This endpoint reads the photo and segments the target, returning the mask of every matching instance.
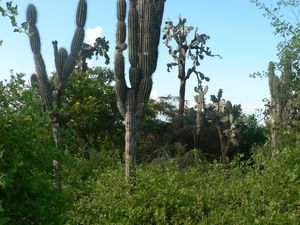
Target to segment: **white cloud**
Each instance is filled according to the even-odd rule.
[[[88,59],[86,61],[88,68],[92,68],[93,66],[92,61]]]
[[[158,100],[159,98],[159,94],[156,90],[152,90],[150,97],[151,99]]]
[[[88,28],[86,31],[86,41],[88,44],[93,45],[97,37],[100,37],[102,35],[102,31],[103,31],[101,27],[99,26],[98,26],[94,28]]]

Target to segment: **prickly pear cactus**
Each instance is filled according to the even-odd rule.
[[[241,105],[234,105],[229,101],[225,101],[222,97],[222,90],[219,91],[217,96],[213,95],[211,97],[213,104],[210,105],[206,111],[207,119],[214,124],[217,128],[220,140],[222,156],[222,161],[226,161],[228,156],[231,145],[238,145],[238,134],[239,128],[238,130],[239,125],[242,121],[241,110]]]

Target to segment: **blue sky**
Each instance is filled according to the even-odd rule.
[[[164,22],[168,19],[175,21],[181,16],[187,18],[187,25],[196,26],[201,33],[209,34],[211,38],[207,43],[214,53],[220,54],[223,59],[206,57],[201,63],[200,70],[211,79],[207,84],[209,86],[208,99],[210,94],[215,94],[219,88],[223,88],[224,98],[230,100],[235,104],[241,104],[245,112],[252,112],[256,108],[263,106],[262,99],[269,96],[267,80],[249,78],[250,73],[266,70],[269,60],[277,61],[276,46],[279,40],[273,33],[273,28],[269,26],[269,21],[261,15],[260,11],[248,0],[166,0]],[[24,22],[27,4],[31,3],[35,4],[38,10],[38,27],[42,43],[42,54],[45,60],[48,73],[53,72],[54,68],[52,41],[57,40],[60,47],[69,48],[75,28],[75,15],[78,0],[15,0],[19,10],[18,22]],[[8,18],[0,18],[0,37],[4,42],[0,50],[1,65],[0,70],[0,80],[8,79],[11,68],[16,72],[23,72],[27,74],[27,79],[35,70],[32,54],[29,45],[28,37],[24,34],[13,33]],[[116,11],[116,0],[88,0],[88,15],[86,27],[88,35],[86,42],[98,31],[110,41],[110,54],[112,63],[115,44]],[[162,42],[160,44],[158,66],[153,78],[154,84],[152,92],[152,96],[173,95],[178,96],[179,82],[176,69],[168,73],[165,65],[172,60]],[[186,95],[188,100],[193,104],[194,88],[197,84],[194,76],[187,81]],[[93,66],[103,66],[103,59],[91,62]],[[264,2],[271,3],[275,1],[270,0]],[[113,68],[113,63],[108,66]]]

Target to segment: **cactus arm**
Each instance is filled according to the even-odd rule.
[[[40,89],[40,93],[42,102],[46,107],[50,112],[52,109],[52,97],[51,92],[52,92],[48,79],[45,65],[44,60],[42,56],[40,51],[41,49],[40,36],[38,30],[36,26],[37,18],[37,12],[35,6],[32,4],[30,4],[27,9],[26,18],[28,22],[30,35],[29,36],[30,42],[30,46],[34,56],[34,61],[36,69],[37,75],[38,85]]]
[[[126,1],[124,0],[118,0],[117,5],[117,24],[116,41],[117,47],[116,45],[115,60],[114,66],[115,70],[115,82],[116,80],[115,88],[117,95],[117,102],[120,113],[124,116],[125,116],[126,112],[126,99],[128,87],[127,86],[125,78],[125,65],[123,53],[126,47],[125,41],[126,37],[126,26],[125,22],[126,14]]]
[[[158,48],[160,32],[160,29],[164,7],[164,0],[146,0],[142,1],[139,1],[140,6],[138,8],[143,10],[142,15],[145,17],[140,16],[141,19],[140,24],[141,29],[140,32],[140,44],[141,48],[140,59],[140,66],[142,79],[139,85],[139,88],[137,94],[137,116],[142,117],[146,104],[150,96],[153,83],[152,80],[152,75],[156,70],[158,54]]]

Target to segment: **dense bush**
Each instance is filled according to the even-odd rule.
[[[88,149],[89,157],[84,159],[81,154],[87,147],[73,144],[67,145],[65,154],[56,152],[48,116],[42,112],[37,93],[26,85],[20,74],[7,83],[0,83],[0,224],[148,224],[300,224],[300,144],[293,138],[294,134],[286,133],[286,137],[281,142],[281,153],[271,159],[269,146],[257,147],[251,159],[246,161],[244,157],[235,159],[226,164],[205,161],[205,157],[197,150],[189,151],[188,146],[177,142],[164,145],[156,144],[156,152],[142,152],[152,157],[161,156],[150,164],[142,163],[138,166],[135,177],[128,181],[125,180],[123,172],[123,158],[119,151],[92,148]],[[54,189],[53,181],[52,158],[61,157],[63,162],[62,191]],[[156,130],[163,126],[166,132],[171,128],[163,121],[156,121],[155,109],[147,113],[147,121],[139,126]],[[141,146],[146,146],[148,137],[153,137],[150,142],[155,140],[155,134],[145,132],[140,134],[145,139]],[[82,110],[87,110],[89,104],[82,104]],[[87,113],[81,117],[92,118],[92,114]],[[248,137],[256,138],[244,128]],[[252,129],[257,129],[255,122]],[[69,93],[80,94],[74,91]]]
[[[138,167],[136,176],[133,180],[125,182],[121,163],[116,163],[103,171],[103,160],[93,160],[92,176],[86,178],[80,186],[80,194],[73,194],[74,209],[67,213],[66,224],[299,224],[300,220],[300,157],[299,148],[293,149],[285,148],[277,160],[269,160],[266,149],[259,148],[251,161],[234,160],[231,164],[207,163],[199,161],[195,166],[183,169],[179,169],[175,162],[171,160],[160,166],[154,165],[145,165]],[[72,193],[77,192],[74,185],[67,188]]]
[[[123,119],[117,108],[116,95],[112,84],[114,75],[112,71],[108,69],[104,69],[97,67],[84,72],[78,71],[74,71],[65,92],[63,108],[61,114],[64,124],[64,137],[65,145],[70,152],[88,156],[88,149],[106,150],[122,148],[124,132]],[[83,152],[78,152],[78,150],[85,151]]]
[[[64,207],[64,201],[61,193],[54,189],[52,183],[52,159],[55,153],[54,148],[54,144],[51,140],[51,133],[47,124],[47,118],[41,114],[41,107],[38,99],[33,91],[26,86],[21,73],[16,76],[12,76],[11,82],[6,83],[0,82],[0,185],[0,224],[59,224],[63,214],[61,212]]]

